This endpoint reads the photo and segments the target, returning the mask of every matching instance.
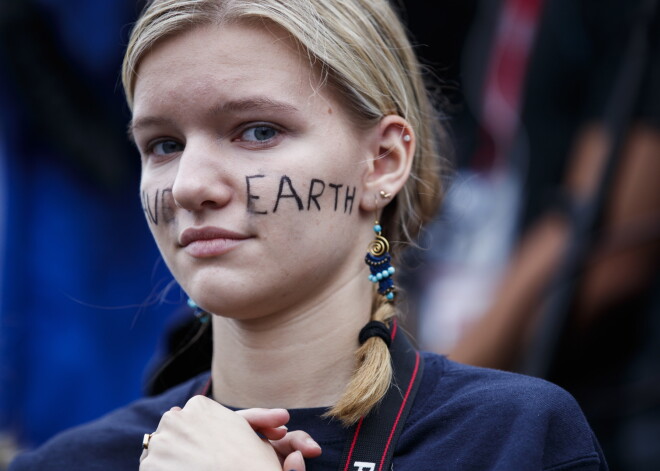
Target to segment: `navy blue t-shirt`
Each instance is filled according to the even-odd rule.
[[[393,467],[394,471],[453,470],[536,470],[557,471],[576,470],[585,471],[608,470],[599,446],[577,403],[566,391],[546,381],[510,373],[461,365],[438,355],[425,353],[424,375],[411,411],[395,449]],[[162,414],[174,406],[183,406],[190,397],[199,394],[208,380],[207,373],[155,397],[141,400],[89,424],[63,432],[36,450],[19,456],[10,466],[9,471],[36,470],[80,470],[101,471],[138,470],[143,433],[155,431]],[[289,430],[306,430],[321,446],[324,452],[320,457],[306,461],[307,471],[337,471],[347,434],[338,422],[320,418],[326,408],[290,410]]]

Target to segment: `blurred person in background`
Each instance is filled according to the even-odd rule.
[[[442,215],[430,231],[422,269],[414,273],[409,285],[416,293],[421,316],[417,320],[422,345],[465,363],[530,373],[556,382],[575,394],[602,442],[612,470],[660,470],[660,353],[660,311],[658,262],[660,255],[660,29],[657,2],[641,0],[632,2],[556,1],[523,1],[478,2],[465,36],[460,71],[465,99],[452,120],[459,163]],[[419,18],[417,26],[436,51],[440,44],[432,41],[434,32]]]

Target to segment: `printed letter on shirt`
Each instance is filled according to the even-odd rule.
[[[375,469],[375,463],[367,462],[360,462],[356,461],[353,466],[358,469],[355,471],[374,471]]]

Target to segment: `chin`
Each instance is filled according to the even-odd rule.
[[[204,279],[181,285],[186,292],[201,308],[210,313],[224,317],[240,319],[247,319],[259,317],[263,312],[263,307],[273,307],[272,296],[256,289],[246,283],[242,283],[234,277],[233,282],[227,282],[227,277],[219,277],[225,280],[217,280],[216,276],[214,280],[209,280],[209,276]]]

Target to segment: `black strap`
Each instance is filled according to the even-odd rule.
[[[382,402],[367,416],[361,419],[350,431],[341,460],[339,471],[386,471],[390,469],[394,449],[417,392],[423,374],[423,358],[412,346],[403,333],[398,331],[396,321],[394,321],[391,330],[392,343],[390,349],[394,372],[394,379]]]

